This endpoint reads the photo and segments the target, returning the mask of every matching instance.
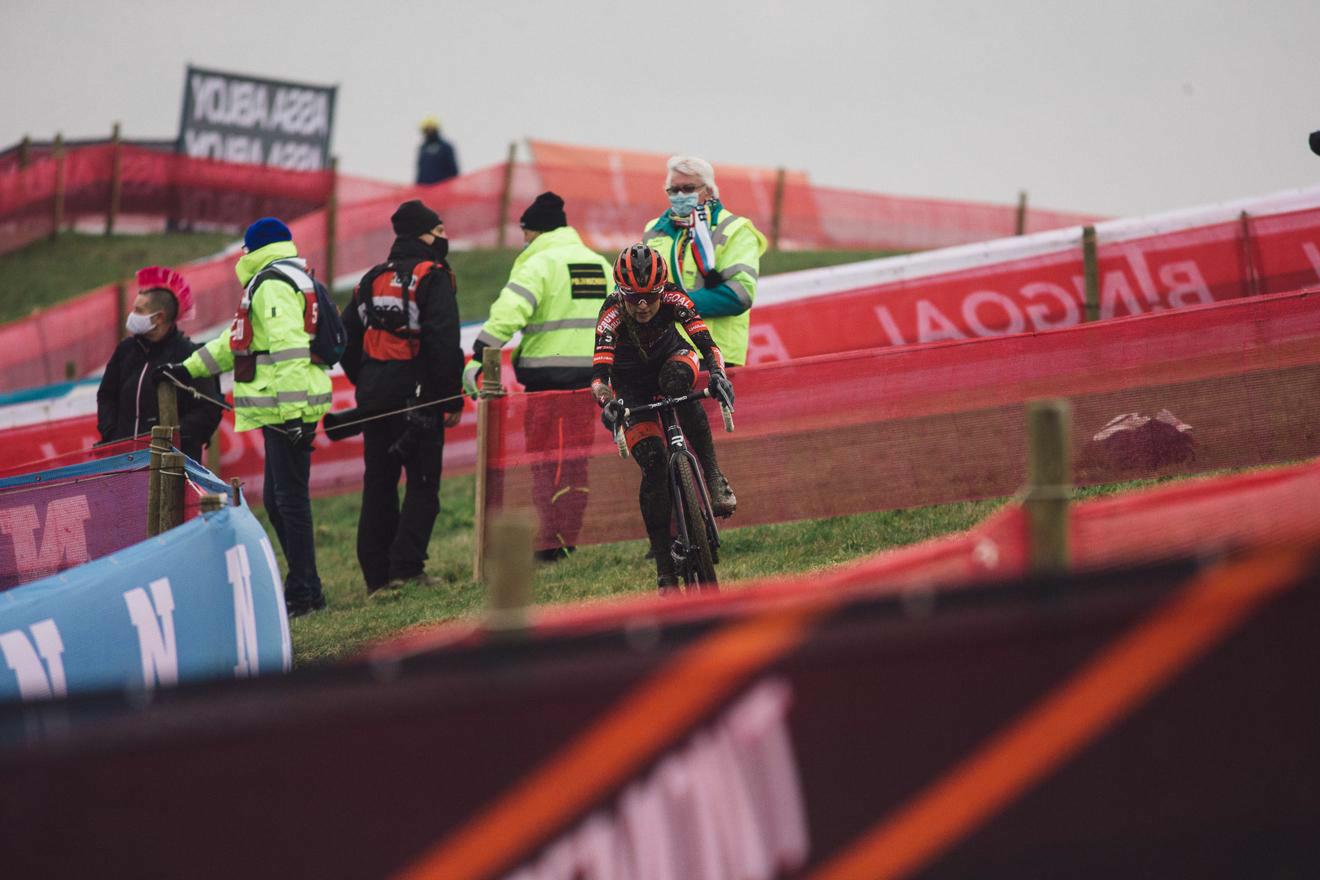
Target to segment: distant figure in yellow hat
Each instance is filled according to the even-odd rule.
[[[418,152],[416,184],[434,184],[456,176],[459,172],[455,152],[451,144],[440,135],[440,123],[436,117],[430,116],[422,120],[420,128],[424,138]]]

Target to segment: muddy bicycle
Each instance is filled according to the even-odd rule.
[[[676,410],[679,405],[715,396],[707,389],[687,395],[661,398],[649,404],[630,406],[621,399],[623,417],[615,428],[614,436],[621,458],[629,455],[623,427],[633,415],[656,411],[660,420],[666,443],[666,467],[669,480],[673,536],[670,548],[677,575],[683,579],[688,592],[717,589],[715,566],[719,561],[720,541],[705,476],[699,461],[690,448],[682,430]],[[732,408],[721,402],[720,407],[726,432],[733,432]]]

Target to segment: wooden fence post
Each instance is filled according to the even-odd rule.
[[[151,432],[147,518],[147,533],[149,537],[159,534],[160,528],[161,474],[163,466],[163,457],[171,451],[172,429],[158,425],[152,427]]]
[[[477,456],[475,478],[475,500],[473,530],[473,580],[480,583],[484,577],[484,570],[487,524],[487,472],[490,448],[495,439],[491,434],[490,422],[491,418],[490,409],[496,398],[503,394],[501,383],[501,350],[493,347],[486,347],[482,353],[482,380],[477,407]]]
[[[1099,282],[1096,234],[1094,226],[1084,226],[1082,240],[1085,286],[1084,320],[1093,321],[1099,319]]]
[[[241,480],[237,477],[230,479],[232,506],[240,506],[242,498]]]
[[[205,456],[207,469],[218,477],[222,477],[221,470],[221,449],[220,451],[221,430],[217,428],[208,442]]]
[[[113,234],[115,224],[120,208],[122,193],[122,147],[120,122],[114,122],[112,129],[111,141],[112,151],[112,159],[110,189],[106,218],[105,235],[109,236]]]
[[[173,383],[168,379],[164,379],[156,385],[158,409],[158,426],[169,427],[172,431],[180,425],[179,420],[176,389]]]
[[[128,333],[126,325],[126,320],[130,310],[128,295],[128,285],[126,281],[122,280],[116,283],[116,293],[118,320],[115,330],[115,339],[116,345],[121,340],[127,337]]]
[[[1069,523],[1069,505],[1072,493],[1071,476],[1071,405],[1067,398],[1031,401],[1027,406],[1028,451],[1028,484],[1024,505],[1028,521],[1029,565],[1031,572],[1039,574],[1055,574],[1065,572],[1070,568]]]
[[[66,158],[63,143],[62,133],[55,133],[52,149],[52,154],[56,164],[52,212],[53,226],[51,238],[58,237],[63,227],[65,210],[66,169]]]
[[[330,179],[330,188],[326,204],[324,273],[323,282],[333,296],[334,290],[338,204],[337,193],[338,171],[338,161],[337,156],[331,156],[329,161]]]
[[[29,135],[25,134],[19,144],[18,157],[18,164],[20,169],[27,168],[31,160],[31,139]]]
[[[490,524],[486,564],[487,582],[487,599],[484,626],[486,630],[506,636],[521,633],[528,625],[528,613],[532,598],[534,526],[530,518],[522,513],[506,512],[496,516]]]
[[[1025,234],[1027,221],[1027,213],[1028,197],[1027,192],[1024,190],[1019,192],[1015,224],[1015,235],[1020,236]]]
[[[181,525],[183,520],[185,454],[178,452],[167,452],[162,457],[162,467],[160,471],[160,494],[158,534]]]
[[[785,186],[786,171],[783,167],[779,167],[776,172],[775,186],[774,191],[771,224],[771,236],[770,249],[777,252],[780,248],[780,241],[782,229],[782,217]]]
[[[1242,245],[1242,256],[1244,271],[1244,296],[1255,296],[1260,292],[1259,279],[1255,260],[1249,213],[1243,210],[1240,216],[1241,237]]]
[[[497,223],[497,248],[502,249],[506,247],[506,227],[508,220],[512,195],[513,179],[516,156],[517,142],[515,141],[509,144],[508,154],[505,167],[501,199]]]

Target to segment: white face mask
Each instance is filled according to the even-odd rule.
[[[125,326],[129,333],[136,336],[143,335],[151,331],[154,325],[152,320],[154,316],[162,313],[159,312],[146,315],[142,315],[137,313],[129,313],[126,318]]]

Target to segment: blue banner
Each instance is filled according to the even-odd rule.
[[[287,671],[291,664],[291,645],[278,566],[267,534],[249,510],[241,505],[202,515],[174,529],[103,558],[0,594],[0,700],[34,700],[105,689],[150,690],[184,681],[253,676]]]

